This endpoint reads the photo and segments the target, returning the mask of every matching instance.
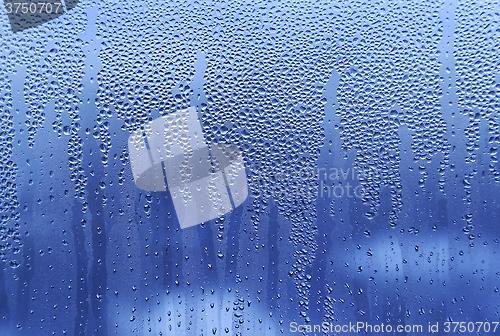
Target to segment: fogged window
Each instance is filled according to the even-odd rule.
[[[498,159],[500,95],[500,4],[497,0],[475,1],[114,1],[5,0],[0,9],[0,241],[0,335],[252,335],[429,334],[464,333],[499,334],[500,164]]]

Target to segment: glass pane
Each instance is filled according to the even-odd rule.
[[[450,333],[499,334],[500,164],[498,159],[500,95],[500,3],[496,0],[474,1],[190,1],[176,2],[47,0],[22,2],[5,0],[0,12],[0,295],[0,335],[196,335],[445,334]]]

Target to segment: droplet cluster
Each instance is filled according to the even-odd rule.
[[[276,197],[282,209],[297,225],[297,234],[293,235],[295,241],[311,244],[314,232],[301,213],[310,210],[311,200],[303,200],[301,189],[314,188],[314,179],[303,181],[284,178],[278,181],[272,178],[284,167],[289,170],[313,169],[322,139],[323,103],[323,88],[334,66],[326,62],[325,48],[329,40],[326,30],[312,39],[318,31],[317,20],[326,21],[319,16],[328,6],[321,4],[301,6],[305,13],[297,12],[297,3],[291,3],[283,7],[262,4],[262,8],[252,3],[242,6],[220,3],[161,4],[152,2],[137,9],[137,5],[116,4],[113,13],[105,13],[100,18],[99,28],[104,47],[101,52],[102,70],[99,74],[100,88],[98,106],[103,119],[110,110],[123,120],[127,130],[133,131],[154,117],[193,105],[199,105],[202,123],[208,143],[227,142],[243,147],[246,162],[251,171],[250,187],[255,194],[278,197],[285,189],[292,199]],[[202,52],[206,67],[201,88],[205,97],[200,101],[194,94],[196,84],[192,81],[196,71],[194,64]],[[102,141],[110,136],[101,132]],[[254,205],[257,213],[259,208],[258,199]],[[255,11],[262,15],[255,16]]]
[[[497,155],[500,138],[499,122],[500,98],[500,20],[500,1],[491,0],[487,1],[460,1],[457,10],[455,34],[456,39],[455,50],[457,81],[456,79],[459,112],[469,117],[469,124],[465,131],[468,141],[466,163],[477,162],[477,150],[484,144],[480,144],[480,124],[482,120],[486,121],[489,135],[485,140],[488,144],[491,159],[488,167],[494,175],[496,181],[500,181],[500,174]]]
[[[262,200],[272,195],[282,212],[294,223],[291,238],[295,244],[309,247],[307,261],[312,262],[316,248],[315,238],[313,197],[306,197],[318,189],[314,178],[295,179],[297,171],[314,169],[323,139],[324,103],[325,85],[334,69],[340,74],[335,121],[340,131],[345,153],[355,152],[355,166],[365,170],[375,167],[378,174],[369,177],[363,182],[367,191],[364,199],[370,206],[369,217],[375,216],[380,201],[379,190],[382,186],[390,186],[392,208],[389,220],[394,227],[402,207],[398,128],[404,123],[412,131],[415,160],[429,160],[438,152],[448,153],[449,146],[444,138],[446,126],[440,112],[441,89],[439,79],[438,45],[441,36],[438,11],[443,2],[342,1],[333,5],[325,1],[313,2],[291,1],[279,6],[262,2],[233,5],[229,3],[159,3],[137,4],[115,3],[112,11],[100,15],[99,32],[104,41],[100,56],[103,66],[98,78],[100,87],[97,105],[102,119],[114,114],[124,122],[125,129],[131,132],[157,116],[195,105],[201,108],[201,121],[208,142],[229,142],[243,148],[246,165],[250,168],[249,185],[255,198],[252,208],[256,215],[252,219],[255,230],[259,225],[259,215],[267,206]],[[193,79],[197,70],[194,65],[201,53],[206,65],[202,85],[204,97],[196,97]],[[103,142],[109,141],[110,135],[104,130],[99,136]],[[299,289],[306,298],[307,290]]]
[[[0,217],[0,259],[5,260],[15,256],[11,255],[19,250],[20,246],[19,218],[16,179],[18,171],[17,164],[13,162],[13,143],[15,134],[14,119],[12,113],[14,96],[12,92],[12,81],[10,77],[15,71],[15,65],[8,60],[7,55],[13,55],[12,46],[7,43],[0,43],[0,80]],[[12,259],[13,265],[17,264],[18,260]]]
[[[337,57],[336,68],[341,75],[337,96],[339,104],[336,111],[345,151],[356,151],[356,166],[366,171],[375,168],[364,184],[367,191],[365,198],[371,208],[369,216],[373,217],[380,202],[379,190],[381,186],[390,186],[393,211],[390,215],[391,225],[395,225],[402,205],[401,198],[402,183],[399,173],[400,155],[398,147],[400,140],[398,130],[401,125],[407,125],[412,134],[414,159],[430,161],[435,153],[444,152],[446,162],[449,146],[445,137],[446,125],[440,110],[440,98],[442,94],[439,75],[438,46],[441,35],[438,13],[442,1],[420,2],[400,1],[396,2],[382,1],[373,2],[357,1],[342,1],[335,6],[334,53]]]
[[[1,239],[0,253],[2,260],[11,252],[19,252],[19,243],[13,245],[12,241],[19,241],[20,233],[18,194],[16,179],[17,164],[14,163],[14,157],[21,156],[21,151],[26,151],[26,155],[31,155],[35,147],[35,139],[37,132],[45,123],[46,115],[55,116],[49,122],[60,137],[66,136],[70,138],[68,144],[68,162],[73,171],[72,178],[76,184],[76,196],[83,197],[85,178],[82,174],[81,161],[82,140],[77,134],[80,129],[79,119],[79,111],[81,103],[79,96],[82,92],[81,81],[84,75],[84,64],[85,58],[82,51],[82,40],[76,37],[85,29],[85,11],[74,10],[70,19],[65,17],[25,31],[13,34],[8,25],[0,26],[0,54],[0,101],[1,125],[0,146],[2,153],[0,160],[0,172],[3,176],[0,182],[3,186],[0,191],[2,220],[0,227]]]

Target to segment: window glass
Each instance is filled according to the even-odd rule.
[[[0,331],[0,335],[228,335],[446,334],[450,333],[499,334],[500,164],[498,159],[500,95],[500,4],[498,0],[396,1],[173,1],[5,0],[0,9]]]

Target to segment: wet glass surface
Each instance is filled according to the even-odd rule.
[[[270,335],[323,334],[313,327],[327,325],[328,334],[350,334],[342,326],[364,323],[359,333],[375,334],[365,325],[393,327],[386,334],[431,335],[430,326],[438,325],[438,335],[463,326],[473,334],[498,334],[500,288],[500,164],[498,160],[500,95],[500,3],[496,1],[319,1],[218,1],[200,2],[82,1],[64,2],[65,13],[22,29],[11,23],[8,2],[0,10],[0,283],[0,335]],[[154,124],[188,110],[190,121]],[[154,136],[147,132],[149,125],[159,126]],[[413,328],[397,333],[397,326]]]

